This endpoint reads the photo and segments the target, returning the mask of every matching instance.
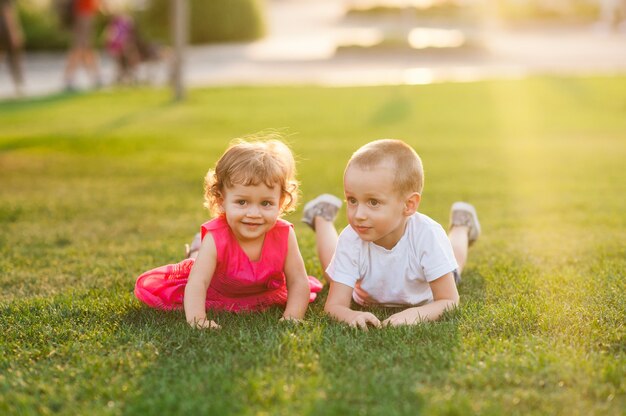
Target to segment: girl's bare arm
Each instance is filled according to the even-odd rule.
[[[284,268],[288,292],[288,298],[286,307],[283,316],[284,319],[300,319],[304,318],[309,302],[310,294],[310,288],[307,274],[299,248],[294,230],[290,228],[288,244],[288,251]]]
[[[207,290],[209,286],[215,270],[217,254],[215,244],[211,234],[209,232],[205,237],[201,244],[197,258],[189,276],[184,295],[184,306],[186,319],[190,325],[199,328],[219,328],[218,324],[207,319],[205,306]]]

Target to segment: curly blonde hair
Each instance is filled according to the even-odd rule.
[[[297,203],[299,184],[295,178],[296,174],[295,160],[289,147],[273,135],[262,138],[256,138],[250,141],[243,139],[235,139],[217,162],[214,169],[210,169],[205,176],[204,195],[204,206],[208,209],[212,216],[218,216],[221,212],[218,202],[223,196],[224,190],[236,184],[247,186],[251,185],[255,186],[263,183],[270,188],[279,185],[281,190],[280,210],[282,214],[293,211]]]

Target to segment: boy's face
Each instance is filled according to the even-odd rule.
[[[367,169],[352,165],[346,170],[344,177],[344,189],[347,205],[347,215],[349,223],[362,240],[374,243],[387,249],[393,248],[403,235],[407,217],[406,202],[399,193],[395,191],[393,185],[395,170],[390,162],[384,161],[373,168]]]

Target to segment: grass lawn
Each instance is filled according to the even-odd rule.
[[[625,415],[626,403],[626,77],[604,78],[537,77],[526,80],[372,88],[222,88],[193,90],[185,104],[170,104],[168,91],[128,90],[0,103],[0,414],[237,414],[500,415]],[[358,332],[330,320],[321,314],[326,290],[311,307],[304,325],[279,323],[280,309],[253,315],[212,314],[223,327],[220,332],[189,329],[181,312],[164,313],[142,306],[132,294],[135,277],[147,269],[181,260],[184,247],[207,216],[202,207],[202,177],[232,138],[270,128],[285,132],[298,158],[303,201],[322,192],[341,193],[343,167],[351,152],[368,141],[385,137],[402,138],[414,146],[425,162],[426,184],[421,211],[445,225],[450,204],[461,198],[477,205],[484,233],[472,250],[460,289],[462,306],[439,323]],[[309,273],[320,276],[312,232],[299,223],[299,211],[286,219],[294,222]],[[383,319],[394,311],[383,309],[374,311]],[[338,225],[347,224],[343,213]]]

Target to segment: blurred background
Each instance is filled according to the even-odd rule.
[[[609,74],[626,72],[626,0],[155,0],[102,0],[93,35],[99,56],[102,75],[101,87],[123,84],[166,85],[170,79],[172,59],[172,6],[175,1],[186,1],[189,9],[187,23],[188,45],[185,49],[183,78],[188,86],[262,84],[365,85],[396,84],[421,84],[442,81],[469,81],[489,77],[521,77],[531,73]],[[17,14],[23,30],[23,84],[19,91],[14,88],[5,57],[0,58],[0,99],[51,94],[64,90],[63,74],[67,50],[72,34],[63,24],[63,5],[69,0],[16,0]],[[130,18],[146,52],[128,74],[120,74],[119,57],[111,50],[115,17]],[[78,71],[76,89],[92,88],[87,75]]]
[[[392,0],[202,0],[102,1],[80,32],[69,14],[75,1],[92,8],[97,0],[0,0],[0,149],[0,415],[291,414],[522,414],[625,416],[626,402],[626,168],[626,33],[623,0]],[[223,336],[190,333],[181,313],[164,314],[141,307],[132,292],[136,276],[153,267],[178,261],[207,214],[202,205],[202,179],[232,138],[265,131],[282,133],[297,155],[303,202],[325,191],[341,196],[345,162],[361,144],[384,137],[401,138],[417,150],[426,163],[427,186],[420,210],[445,225],[452,201],[468,200],[479,209],[484,233],[473,252],[460,289],[464,306],[442,323],[404,331],[353,333],[323,318],[323,296],[311,306],[309,326],[274,326],[279,310],[253,316],[223,317]],[[183,77],[190,91],[185,102],[173,104],[168,84],[176,56],[171,27],[175,7],[189,5]],[[285,218],[295,225],[307,272],[322,277],[313,232],[299,221],[300,210]],[[77,45],[96,49],[98,71],[78,67],[69,77],[67,69]],[[20,61],[24,80],[16,86],[7,68]],[[20,34],[7,43],[7,23],[20,22]],[[391,85],[348,89],[344,85]],[[343,210],[336,225],[347,224]]]

